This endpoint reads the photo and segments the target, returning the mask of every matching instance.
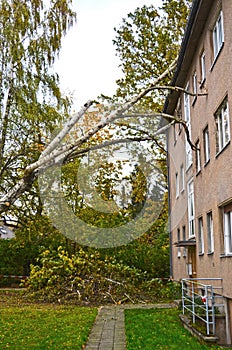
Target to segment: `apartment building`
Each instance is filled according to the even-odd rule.
[[[173,278],[178,281],[187,278],[195,279],[207,285],[220,282],[216,294],[223,296],[223,300],[225,316],[225,343],[231,344],[232,326],[232,147],[231,143],[232,129],[232,0],[194,0],[178,60],[177,69],[173,78],[172,84],[181,88],[185,91],[175,91],[170,94],[166,102],[165,112],[184,120],[189,130],[189,135],[192,145],[188,141],[184,127],[177,123],[169,129],[167,141],[168,149],[169,186],[170,237],[171,243],[171,273]]]

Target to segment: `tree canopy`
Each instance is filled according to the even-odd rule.
[[[57,233],[52,226],[51,219],[61,216],[64,232],[73,225],[69,214],[63,205],[64,199],[73,213],[85,222],[100,229],[110,228],[112,234],[115,227],[119,227],[121,241],[115,242],[114,238],[105,235],[96,243],[96,247],[115,247],[97,254],[98,269],[102,268],[103,262],[111,255],[115,257],[111,278],[115,272],[129,270],[128,265],[133,264],[132,269],[144,271],[142,276],[168,276],[168,240],[166,228],[167,210],[166,204],[160,216],[158,202],[167,203],[166,189],[165,150],[162,133],[176,122],[185,123],[174,116],[162,114],[162,106],[170,86],[170,81],[176,66],[176,58],[186,21],[190,0],[164,0],[160,9],[153,6],[138,8],[127,16],[116,30],[115,47],[121,62],[123,78],[118,81],[118,90],[112,98],[104,98],[97,101],[88,101],[79,112],[70,115],[71,101],[61,95],[58,76],[52,70],[53,61],[61,49],[61,39],[77,17],[71,6],[71,0],[53,0],[49,2],[38,0],[25,1],[13,0],[3,0],[0,5],[0,62],[1,66],[0,85],[1,100],[0,107],[0,211],[5,219],[16,217],[21,226],[16,242],[8,245],[17,250],[24,246],[29,259],[25,263],[27,272],[29,262],[35,263],[41,247],[40,266],[32,267],[31,288],[46,288],[51,281],[53,292],[57,288],[53,273],[57,266],[57,256],[60,260],[60,272],[64,271],[67,262],[71,275],[59,274],[62,294],[68,286],[72,289],[74,280],[84,288],[85,281],[91,281],[91,292],[99,275],[92,280],[92,251],[78,249],[79,255],[91,265],[84,277],[76,274],[76,267],[82,260],[70,255],[76,252],[75,244],[73,251],[66,243],[66,252],[58,248]],[[81,183],[91,166],[89,158],[90,152],[99,168],[92,167],[94,175],[98,173],[98,177],[93,178],[92,183],[96,188],[94,195],[101,210],[97,211],[89,205],[90,194],[86,183],[85,192],[81,192]],[[127,243],[138,236],[131,224],[128,232],[123,230],[123,225],[135,221],[139,233],[147,230],[147,224],[154,213],[157,220],[156,227],[144,237],[116,251],[115,246]],[[51,221],[43,215],[42,193],[40,181],[40,196],[37,181],[43,179],[45,198],[59,197],[59,201],[54,204],[48,200],[47,207]],[[115,160],[115,152],[129,154],[131,173],[122,175],[122,165]],[[135,220],[148,202],[143,222]],[[91,239],[83,241],[93,247],[96,239],[90,231]],[[81,226],[75,226],[74,235],[68,237],[79,242],[75,231],[81,231]],[[169,123],[161,128],[159,120],[164,116]],[[122,192],[121,200],[116,199],[119,188]],[[63,247],[67,240],[58,237]],[[78,180],[76,173],[83,161]],[[55,190],[62,186],[62,195]],[[22,254],[16,254],[17,259],[22,260]],[[112,199],[116,201],[116,206],[112,206]],[[85,235],[90,234],[85,226]],[[117,264],[117,258],[124,266]],[[43,279],[45,270],[48,275]],[[132,196],[127,200],[128,193]],[[152,167],[155,173],[152,177]]]
[[[2,0],[0,6],[0,97],[0,192],[2,196],[19,182],[26,167],[37,159],[44,147],[45,142],[58,122],[62,121],[68,110],[70,103],[67,98],[62,97],[59,87],[59,78],[52,68],[55,59],[60,51],[62,38],[75,20],[76,16],[71,7],[71,1],[58,0],[46,2],[41,0]],[[21,196],[20,201],[9,210],[18,216],[25,207],[35,210],[39,203],[36,188],[27,196]]]

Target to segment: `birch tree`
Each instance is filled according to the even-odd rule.
[[[143,77],[136,76],[130,81],[126,77],[121,88],[121,93],[109,102],[107,101],[105,110],[101,110],[100,118],[93,119],[86,130],[75,134],[74,138],[69,137],[70,131],[78,129],[86,115],[92,109],[96,110],[99,105],[97,101],[88,101],[79,112],[69,117],[55,137],[49,142],[42,144],[41,133],[44,126],[48,129],[45,135],[49,135],[54,123],[48,124],[48,120],[54,122],[61,116],[57,111],[58,106],[64,111],[68,104],[61,96],[57,84],[57,77],[47,73],[47,69],[53,63],[55,55],[59,50],[61,37],[76,16],[64,1],[51,3],[51,8],[47,10],[43,8],[42,2],[39,2],[42,14],[39,18],[35,13],[35,4],[32,0],[31,5],[25,13],[30,13],[33,19],[29,29],[20,29],[17,39],[12,39],[11,46],[15,40],[22,52],[25,51],[24,62],[20,70],[15,72],[13,68],[19,60],[18,49],[12,59],[7,63],[6,57],[1,58],[5,66],[5,72],[12,71],[12,78],[3,85],[2,124],[7,126],[2,128],[1,139],[2,174],[7,175],[8,183],[1,181],[0,213],[8,212],[14,203],[32,188],[38,177],[49,168],[70,162],[86,153],[114,145],[148,142],[155,144],[159,141],[159,135],[166,131],[175,122],[181,123],[185,126],[185,122],[174,116],[166,115],[161,112],[160,102],[164,101],[165,95],[170,89],[180,89],[170,86],[170,79],[176,67],[176,56],[179,37],[175,39],[175,50],[169,49],[165,46],[168,28],[162,38],[162,30],[167,22],[163,20],[155,26],[156,35],[154,35],[152,40],[157,40],[157,35],[160,35],[158,50],[163,50],[158,56],[152,59],[151,65],[154,69],[147,69],[148,75]],[[21,155],[17,150],[16,162],[14,158],[14,145],[12,141],[6,142],[6,130],[11,130],[11,136],[17,134],[17,129],[9,125],[9,118],[12,114],[14,123],[20,122],[24,131],[27,131],[21,144],[23,161],[19,162]],[[168,124],[158,130],[152,127],[161,118],[165,118]],[[147,12],[148,18],[156,21],[159,15],[153,8]],[[17,166],[20,162],[21,168],[11,182],[12,174],[16,173],[15,167],[9,173],[9,166],[13,163]],[[36,143],[37,148],[32,157],[28,157],[28,147]],[[168,1],[164,1],[170,19],[175,20]],[[138,54],[141,64],[140,71],[142,73],[145,57],[142,51]],[[4,2],[8,15],[4,18],[6,22],[12,10],[8,3]],[[141,33],[145,41],[139,47],[147,42],[149,46],[150,35],[146,36],[143,29]],[[28,17],[22,12],[19,23],[29,22]],[[128,34],[132,45],[134,39],[128,31],[123,29],[121,35]],[[9,20],[9,33],[11,33],[15,21]],[[128,68],[127,76],[132,70],[133,62],[129,60],[132,64],[124,66]],[[21,9],[22,2],[15,2],[17,9]],[[47,102],[50,95],[54,98],[52,104]],[[106,130],[108,134],[107,138],[100,137]],[[115,131],[109,135],[109,129],[112,125]],[[19,111],[18,108],[17,101],[21,101]],[[148,20],[149,31],[152,25]],[[36,126],[38,127],[35,132],[31,132]],[[128,91],[124,89],[128,82]],[[6,145],[11,150],[6,152]],[[30,143],[30,135],[34,135]],[[42,100],[40,93],[44,92]],[[179,3],[174,1],[175,7]],[[149,48],[150,57],[153,57]],[[34,28],[39,29],[34,33]],[[171,34],[168,42],[171,42]],[[7,36],[8,32],[3,35]],[[25,80],[28,84],[24,84]]]
[[[76,16],[72,9],[71,1],[61,0],[44,1],[40,0],[2,0],[0,4],[0,196],[4,195],[20,181],[26,167],[37,159],[43,148],[43,143],[59,121],[63,119],[70,103],[67,99],[62,97],[58,83],[58,76],[52,70],[52,65],[60,50],[62,38],[75,20]],[[36,190],[24,197],[22,195],[18,210],[28,208],[29,198],[31,203],[35,203],[34,212],[39,202]],[[32,187],[27,185],[28,190]],[[14,199],[8,202],[13,203]]]

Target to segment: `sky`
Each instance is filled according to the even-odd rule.
[[[115,81],[122,76],[119,66],[120,62],[116,55],[116,51],[112,41],[115,37],[114,27],[118,28],[122,21],[122,18],[125,18],[129,12],[133,12],[136,8],[145,5],[160,5],[161,0],[73,0],[74,9],[77,13],[77,23],[69,31],[63,41],[61,52],[58,59],[55,64],[55,70],[60,76],[61,89],[66,93],[71,93],[74,98],[74,106],[79,108],[88,100],[95,99],[102,93],[106,95],[112,95],[116,89],[116,85]]]

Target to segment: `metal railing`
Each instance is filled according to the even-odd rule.
[[[182,306],[183,314],[188,311],[192,316],[192,322],[195,323],[197,318],[206,324],[206,331],[207,335],[215,334],[215,313],[218,312],[222,313],[224,310],[224,306],[222,292],[222,278],[186,278],[182,280]]]

